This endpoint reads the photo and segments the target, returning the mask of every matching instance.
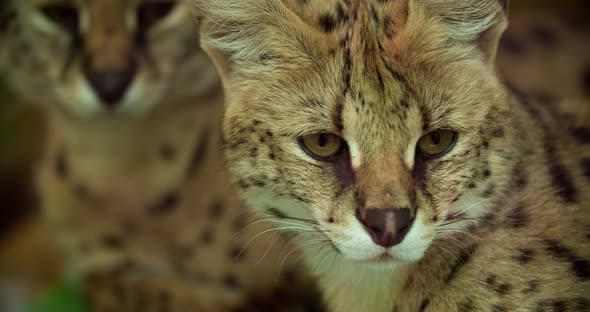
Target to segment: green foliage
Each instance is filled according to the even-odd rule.
[[[27,310],[26,312],[89,312],[83,301],[81,294],[75,283],[69,282],[63,282],[54,289],[38,304]]]

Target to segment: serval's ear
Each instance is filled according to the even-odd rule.
[[[216,65],[225,88],[231,83],[233,77],[241,73],[247,73],[253,75],[261,71],[268,70],[274,66],[288,67],[298,59],[308,58],[314,55],[314,50],[325,41],[319,33],[304,22],[280,0],[196,0],[196,11],[201,21],[201,46],[213,60]]]
[[[473,42],[480,51],[486,63],[493,67],[495,62],[496,55],[500,39],[508,24],[507,16],[508,12],[509,0],[426,0],[433,13],[441,17],[448,28],[449,35],[452,39],[465,42]]]

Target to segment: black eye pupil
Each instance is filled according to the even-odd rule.
[[[328,136],[324,134],[320,134],[318,137],[318,145],[321,147],[325,147],[327,145],[328,141]]]
[[[170,13],[174,7],[175,3],[174,1],[158,1],[160,2],[146,3],[140,6],[138,10],[138,26],[140,30],[145,30],[151,27],[156,23],[165,17]]]
[[[72,7],[65,5],[49,5],[41,8],[41,12],[47,17],[54,22],[59,25],[63,28],[73,33],[77,33],[78,29],[78,13],[76,9]]]
[[[433,133],[432,132],[431,136],[433,143],[436,145],[440,144],[441,138],[440,134],[438,131]]]

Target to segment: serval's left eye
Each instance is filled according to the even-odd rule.
[[[321,133],[317,134],[313,134],[304,136],[298,141],[304,150],[306,152],[312,157],[318,160],[328,162],[333,160],[335,155],[336,156],[341,153],[345,144],[343,139],[336,135],[328,133]]]
[[[457,132],[449,130],[436,130],[425,135],[419,140],[418,145],[418,151],[427,156],[433,158],[439,157],[445,154],[451,150],[455,144],[457,139]]]

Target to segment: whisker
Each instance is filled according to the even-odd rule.
[[[290,229],[302,229],[299,227],[282,227],[278,228],[274,228],[266,230],[256,235],[250,239],[240,251],[235,258],[235,260],[239,259],[239,258],[246,248],[256,239],[262,235],[269,232],[285,230]],[[308,229],[304,229],[302,230],[306,230]]]
[[[268,254],[272,248],[274,244],[277,240],[280,235],[280,232],[277,232],[271,240],[268,245],[264,254],[257,260],[256,264],[260,264],[262,261]]]
[[[290,255],[294,252],[303,247],[312,244],[314,244],[322,242],[327,241],[327,239],[317,239],[315,240],[307,241],[296,246],[288,253],[284,256],[279,266],[279,270],[278,272],[279,276],[281,275],[284,264],[288,257]]]

